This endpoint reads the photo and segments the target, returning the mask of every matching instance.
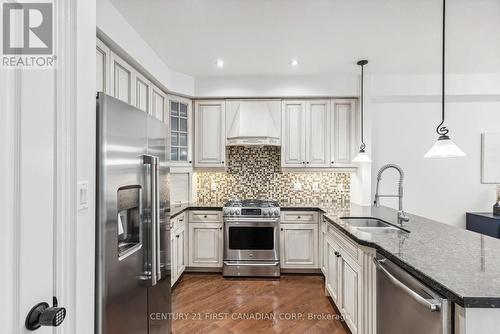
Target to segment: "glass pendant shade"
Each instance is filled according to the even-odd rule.
[[[449,136],[442,135],[425,155],[424,158],[444,158],[463,157],[467,155],[451,140]]]
[[[372,162],[369,155],[363,150],[360,150],[360,151],[355,157],[352,161],[358,163],[367,163]]]

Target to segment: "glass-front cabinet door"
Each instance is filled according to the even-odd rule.
[[[192,104],[190,100],[181,97],[173,96],[169,96],[169,116],[170,138],[170,158],[172,166],[181,166],[188,167],[192,166]]]

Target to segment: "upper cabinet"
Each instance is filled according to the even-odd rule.
[[[192,167],[192,140],[193,136],[192,123],[192,104],[191,100],[176,96],[168,95],[169,113],[166,118],[166,122],[168,120],[170,127],[170,151],[171,165],[179,167]]]
[[[196,101],[195,106],[195,167],[225,167],[225,101],[221,100],[207,100],[205,101]]]
[[[330,150],[332,167],[347,167],[352,166],[352,161],[356,144],[356,104],[354,99],[333,99],[331,102],[331,117],[330,121],[331,133],[331,137]]]
[[[306,167],[330,167],[330,146],[329,144],[331,131],[329,126],[330,112],[330,100],[311,100],[306,102],[306,119],[305,123],[306,131]]]
[[[148,113],[160,120],[165,121],[168,125],[168,120],[164,119],[164,115],[168,108],[167,96],[160,88],[155,85],[140,72],[134,69],[130,64],[115,53],[98,38],[96,41],[96,91],[105,93],[132,105],[143,111]]]
[[[305,101],[298,101],[284,100],[282,103],[282,135],[281,139],[282,143],[281,151],[282,167],[305,167],[306,150],[305,143],[305,135],[306,130],[304,125],[305,121]]]
[[[349,167],[353,166],[351,162],[355,140],[356,125],[355,100],[343,99],[321,99],[313,99],[309,100],[283,100],[282,105],[282,167],[289,168],[320,168]]]
[[[109,67],[110,61],[110,49],[101,41],[97,38],[96,47],[96,92],[103,92],[109,94],[109,75],[110,71]]]
[[[134,69],[120,57],[114,53],[111,53],[111,72],[110,89],[111,95],[129,104],[133,104],[132,91],[133,75]]]
[[[137,108],[142,110],[145,112],[149,112],[151,108],[151,85],[149,81],[145,77],[138,73],[135,73],[133,83],[133,90],[134,104]]]

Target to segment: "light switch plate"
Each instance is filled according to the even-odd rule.
[[[319,182],[313,182],[312,185],[312,190],[314,191],[318,191],[320,190],[319,186]]]
[[[217,184],[215,182],[211,182],[211,191],[213,192],[217,191]]]
[[[79,210],[83,210],[88,209],[89,206],[88,201],[88,181],[81,181],[83,182],[78,182],[77,187],[77,209]]]

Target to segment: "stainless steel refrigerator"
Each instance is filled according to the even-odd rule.
[[[96,236],[96,334],[164,334],[171,333],[171,323],[169,316],[171,309],[170,271],[169,188],[167,183],[168,167],[168,130],[165,124],[144,112],[112,97],[99,93],[97,98],[97,171]]]

